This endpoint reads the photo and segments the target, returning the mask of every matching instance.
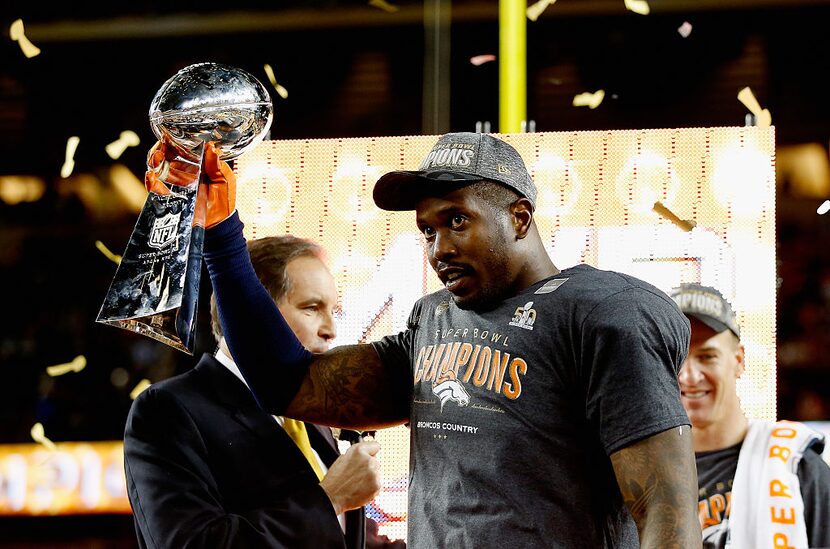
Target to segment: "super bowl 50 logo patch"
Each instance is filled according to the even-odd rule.
[[[169,213],[162,217],[155,219],[149,236],[148,245],[153,248],[160,249],[166,247],[174,241],[178,231],[177,231],[180,218],[180,213]]]
[[[522,307],[517,308],[512,319],[509,323],[510,326],[514,326],[529,330],[533,330],[533,326],[537,316],[536,310],[532,308],[533,301],[529,301]]]

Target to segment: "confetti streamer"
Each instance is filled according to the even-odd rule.
[[[76,373],[82,371],[88,363],[84,355],[79,355],[72,360],[71,362],[47,367],[46,371],[48,375],[53,377],[63,375],[72,372]]]
[[[738,98],[756,118],[758,126],[764,128],[771,126],[771,115],[768,109],[762,109],[760,105],[749,87],[744,87],[738,94]]]
[[[650,12],[650,8],[648,2],[645,0],[625,0],[624,2],[627,9],[635,13],[642,15],[648,15]]]
[[[821,204],[817,210],[817,214],[819,215],[823,215],[830,211],[830,199],[826,200],[825,201],[825,202]]]
[[[127,130],[120,133],[119,139],[107,145],[105,149],[108,155],[114,160],[118,159],[128,147],[136,146],[140,144],[140,140],[137,134],[133,131]]]
[[[475,66],[479,66],[485,63],[497,60],[495,54],[484,54],[480,55],[474,56],[470,58],[470,63]]]
[[[549,6],[554,4],[557,0],[539,0],[527,8],[526,11],[527,16],[531,21],[535,22],[538,18]]]
[[[696,227],[696,222],[691,220],[683,220],[662,204],[662,203],[658,201],[653,205],[653,209],[657,214],[671,222],[685,232],[689,232]]]
[[[119,265],[123,257],[113,253],[104,245],[102,241],[96,239],[95,244],[96,248],[106,257],[115,263]]]
[[[400,8],[387,2],[384,0],[370,0],[368,3],[369,5],[380,9],[388,13],[393,13],[398,12]]]
[[[40,54],[41,50],[29,41],[29,39],[25,36],[24,25],[22,19],[16,19],[10,27],[9,36],[13,41],[17,41],[24,55],[28,58],[34,57]]]
[[[148,379],[142,379],[132,390],[130,393],[130,397],[133,401],[145,390],[152,384]]]
[[[32,439],[36,442],[43,445],[49,450],[54,451],[57,449],[55,444],[45,436],[44,428],[43,428],[42,424],[38,422],[31,428],[30,433]]]
[[[687,21],[683,21],[685,22],[677,29],[679,34],[684,38],[687,38],[691,33],[693,28],[691,24]]]
[[[288,91],[276,81],[276,79],[273,70],[269,64],[265,64],[264,69],[270,81],[279,95],[284,99],[287,99],[288,95]]]
[[[66,178],[70,176],[74,168],[74,155],[79,143],[79,137],[75,136],[70,136],[67,142],[65,160],[60,172],[61,178]]]
[[[597,108],[603,101],[605,94],[604,90],[600,89],[593,93],[585,92],[574,96],[572,105],[576,107],[587,106],[591,109]]]

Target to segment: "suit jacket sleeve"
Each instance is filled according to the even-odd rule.
[[[317,485],[287,493],[276,494],[266,507],[249,509],[240,513],[230,513],[225,509],[207,459],[207,448],[195,421],[171,394],[151,388],[140,395],[132,407],[125,432],[125,466],[129,496],[134,513],[139,541],[143,546],[155,548],[228,547],[343,547],[343,537],[331,503],[324,491]]]

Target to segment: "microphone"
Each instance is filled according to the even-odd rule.
[[[364,440],[368,437],[374,438],[377,431],[366,431],[360,432],[352,430],[341,429],[338,438],[341,441],[347,441],[351,444],[355,444]]]

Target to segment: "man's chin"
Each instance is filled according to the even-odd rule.
[[[706,417],[697,414],[691,413],[687,409],[687,415],[691,424],[692,424],[693,429],[697,429],[700,430],[712,425],[712,421]]]
[[[500,300],[496,297],[485,295],[479,292],[480,293],[472,293],[461,296],[452,294],[453,301],[458,308],[463,310],[482,311],[487,311],[493,309],[499,304]]]

